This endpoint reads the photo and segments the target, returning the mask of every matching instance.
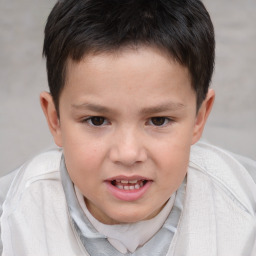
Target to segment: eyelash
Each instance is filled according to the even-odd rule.
[[[91,126],[94,127],[101,127],[110,124],[110,123],[105,117],[101,116],[91,116],[87,118],[82,120],[82,123],[86,123]],[[164,127],[170,124],[170,123],[174,121],[171,118],[159,116],[155,116],[157,117],[152,117],[147,121],[146,125],[150,125],[156,127]],[[163,124],[159,124],[159,125],[154,124],[154,121],[161,121],[159,120],[164,121]],[[96,125],[94,122],[93,124],[93,119],[97,119],[95,121],[99,121],[100,124]],[[162,119],[164,120],[161,120]]]
[[[96,127],[101,127],[101,126],[109,124],[109,123],[105,117],[99,116],[91,116],[87,118],[82,120],[83,123],[86,123],[91,126]],[[103,121],[103,123],[98,125],[93,124],[92,120],[95,119],[104,119],[100,121]]]
[[[168,125],[169,124],[171,123],[169,122],[173,122],[173,120],[167,117],[157,116],[158,117],[153,117],[149,119],[148,123],[150,124],[148,125],[151,125],[155,127],[164,127]],[[154,124],[153,123],[153,119],[162,119],[164,119],[160,121],[164,121],[163,124],[158,125]],[[154,120],[156,121],[158,120]]]

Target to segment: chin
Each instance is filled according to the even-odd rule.
[[[111,214],[111,218],[113,222],[112,224],[128,224],[138,222],[144,220],[150,219],[151,218],[155,216],[150,216],[145,212],[131,211],[131,209],[126,211],[124,208],[123,210],[117,213],[118,212]]]
[[[115,219],[113,219],[113,224],[129,224],[138,222],[142,220],[143,220],[143,218],[141,219],[136,216],[137,217],[131,216],[124,216],[126,217],[122,217],[118,218],[118,217]]]

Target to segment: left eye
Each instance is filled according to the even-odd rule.
[[[170,121],[170,119],[165,117],[152,117],[151,119],[150,117],[149,123],[150,125],[159,126],[163,126],[169,123]]]
[[[88,119],[84,120],[92,126],[99,126],[106,125],[107,123],[107,119],[103,117],[99,116],[92,116],[94,117],[86,118]]]

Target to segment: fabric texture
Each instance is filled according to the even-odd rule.
[[[181,193],[184,197],[184,202],[174,202],[174,206],[180,206],[181,212],[177,214],[174,207],[162,228],[142,247],[138,249],[132,254],[125,255],[194,256],[256,256],[256,205],[255,162],[242,157],[235,156],[226,151],[205,143],[201,142],[191,148],[191,155],[188,169],[186,187],[177,191],[177,195]],[[44,256],[48,255],[53,256],[60,255],[64,256],[93,255],[124,255],[119,252],[109,243],[104,235],[98,233],[90,223],[77,202],[69,203],[72,198],[68,192],[66,181],[62,184],[60,169],[62,151],[58,149],[49,151],[39,155],[21,167],[13,176],[5,177],[0,179],[0,191],[1,217],[0,221],[2,249],[2,256]],[[172,231],[174,236],[170,236],[173,223],[169,223],[170,215],[175,213],[178,217],[177,229]],[[76,213],[73,218],[72,211]],[[150,250],[155,247],[155,251]]]
[[[96,219],[91,214],[87,208],[83,196],[77,187],[75,185],[75,190],[76,194],[79,204],[87,218],[92,224],[97,231],[105,236],[110,244],[121,253],[125,254],[129,252],[134,252],[137,248],[142,246],[154,236],[162,227],[167,218],[172,210],[175,198],[175,193],[171,197],[158,215],[151,219],[129,224],[107,225],[100,222]],[[176,230],[175,226],[172,228]]]

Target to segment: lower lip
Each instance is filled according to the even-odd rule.
[[[152,181],[148,181],[144,186],[139,189],[129,190],[123,190],[116,187],[109,182],[107,180],[106,184],[108,189],[113,196],[120,200],[127,201],[134,201],[138,200],[143,197],[143,196],[147,191],[150,187],[152,183]]]

